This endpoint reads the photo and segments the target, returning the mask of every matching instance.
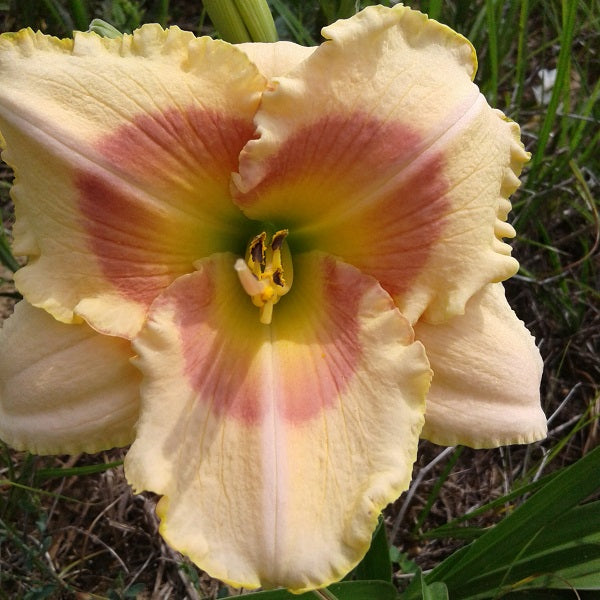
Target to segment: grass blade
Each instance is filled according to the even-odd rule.
[[[486,0],[486,20],[488,32],[488,52],[490,64],[490,75],[488,97],[492,105],[496,105],[498,98],[498,44],[496,10],[495,0]]]
[[[88,11],[83,0],[70,0],[69,4],[71,13],[75,28],[81,31],[86,31],[90,22],[90,19]]]
[[[309,46],[315,46],[317,43],[302,23],[290,9],[284,1],[280,0],[271,0],[271,4],[273,8],[278,14],[284,22],[294,37],[296,42],[302,45]]]
[[[561,32],[560,47],[557,66],[556,78],[544,120],[539,134],[537,146],[531,165],[528,180],[528,186],[533,187],[543,161],[550,136],[554,128],[559,105],[565,90],[569,87],[571,50],[575,25],[575,20],[578,3],[568,0],[563,0],[562,4],[563,16],[563,27]],[[530,206],[530,210],[534,209]]]
[[[427,582],[442,581],[448,585],[451,595],[454,587],[459,587],[463,582],[476,578],[490,569],[490,561],[495,565],[509,562],[523,550],[540,532],[546,526],[556,522],[568,511],[600,487],[597,475],[600,470],[600,448],[597,448],[572,465],[564,469],[539,491],[491,530],[470,545],[461,555],[460,560],[444,561],[427,576]]]
[[[161,26],[166,27],[169,16],[169,0],[156,0],[154,4],[152,13],[154,21],[158,22]]]
[[[340,0],[339,7],[337,13],[337,19],[341,19],[348,18],[355,14],[356,10],[356,2],[353,0]]]
[[[49,14],[54,20],[56,23],[60,24],[63,30],[71,33],[74,28],[74,24],[71,17],[64,7],[59,4],[57,4],[55,0],[44,0],[44,5]]]
[[[12,254],[9,245],[8,241],[2,232],[0,230],[0,262],[9,269],[14,272],[18,270],[20,266]]]
[[[526,43],[528,30],[529,4],[529,0],[522,0],[521,3],[519,18],[519,30],[516,65],[514,78],[515,82],[513,94],[512,104],[514,108],[513,115],[514,119],[518,121],[519,115],[519,110],[522,104],[524,87],[526,58]]]
[[[429,496],[426,504],[419,516],[411,532],[413,536],[416,535],[427,517],[434,503],[438,496],[439,492],[460,456],[465,446],[457,446],[451,456],[437,480]]]
[[[38,469],[35,475],[35,480],[40,483],[50,479],[56,478],[76,476],[84,476],[104,472],[112,468],[118,467],[123,464],[123,460],[113,461],[115,462],[103,463],[67,468],[46,468]]]
[[[439,20],[442,12],[442,0],[430,0],[429,5],[427,12],[431,19]]]

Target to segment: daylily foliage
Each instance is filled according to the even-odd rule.
[[[0,368],[0,437],[15,447],[42,453],[92,451],[132,442],[124,469],[135,491],[150,490],[162,496],[158,509],[164,539],[214,576],[239,587],[284,586],[298,592],[326,585],[347,573],[366,553],[380,510],[407,488],[420,435],[438,443],[482,447],[534,441],[545,436],[546,422],[538,402],[541,359],[530,334],[508,306],[500,283],[518,268],[503,238],[515,235],[506,218],[526,155],[517,125],[489,106],[472,81],[476,68],[475,51],[464,37],[408,8],[376,6],[326,28],[322,46],[307,49],[290,43],[234,45],[151,24],[116,40],[78,32],[72,40],[57,40],[29,30],[0,36],[0,123],[5,159],[15,169],[15,253],[29,258],[14,280],[24,299],[2,329]]]

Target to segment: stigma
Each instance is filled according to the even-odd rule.
[[[289,231],[284,229],[273,234],[269,243],[267,245],[267,233],[263,232],[255,236],[248,245],[245,258],[239,258],[234,266],[242,286],[251,299],[254,305],[259,308],[259,319],[261,323],[268,325],[272,322],[273,307],[283,295],[287,294],[291,288],[293,277],[293,269],[290,250],[285,239]]]

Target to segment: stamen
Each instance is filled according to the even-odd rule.
[[[285,230],[281,230],[275,233],[272,238],[271,247],[273,251],[280,250],[282,246],[285,239],[289,233],[287,229]]]
[[[281,287],[285,287],[285,281],[283,277],[283,272],[281,268],[277,268],[274,272],[272,276],[272,279],[275,284]]]
[[[249,245],[248,253],[249,257],[248,263],[251,269],[257,276],[265,270],[266,264],[266,244],[265,246],[266,233],[264,232],[253,238]]]
[[[289,230],[280,230],[273,235],[269,246],[266,245],[266,231],[258,235],[249,242],[245,260],[241,258],[237,260],[234,266],[243,288],[251,298],[253,304],[259,308],[259,319],[261,323],[269,325],[272,321],[273,307],[279,301],[280,297],[284,295],[290,290],[293,278],[293,270],[290,251],[285,241]]]
[[[273,255],[272,258],[272,266],[274,270],[282,271],[281,254],[281,250],[286,237],[288,233],[288,230],[280,230],[274,234],[271,243],[271,247]]]

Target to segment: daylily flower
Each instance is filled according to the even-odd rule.
[[[284,586],[298,592],[325,585],[345,575],[365,554],[380,510],[407,488],[420,435],[436,443],[486,447],[539,440],[547,430],[539,402],[540,357],[531,336],[506,303],[501,282],[518,268],[503,238],[515,235],[506,218],[526,158],[517,125],[489,106],[472,81],[476,67],[475,51],[464,37],[408,8],[376,6],[326,28],[322,46],[308,49],[290,43],[233,45],[150,24],[118,40],[77,32],[72,40],[58,40],[28,30],[0,37],[0,124],[6,161],[15,168],[15,252],[29,260],[14,278],[25,299],[3,327],[0,366],[0,437],[15,447],[43,453],[92,451],[133,442],[124,467],[134,490],[150,490],[162,496],[157,508],[164,538],[214,576],[239,587]]]

